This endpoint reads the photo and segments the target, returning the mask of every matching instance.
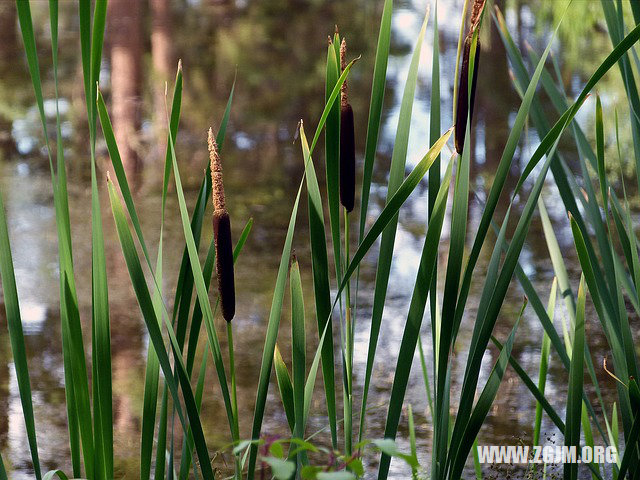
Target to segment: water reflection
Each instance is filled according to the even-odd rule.
[[[302,0],[172,2],[168,0],[152,0],[144,12],[139,1],[111,0],[101,83],[128,171],[139,174],[136,199],[147,243],[156,244],[160,214],[159,190],[164,152],[164,80],[172,80],[178,57],[184,62],[185,82],[181,124],[176,146],[188,200],[192,206],[206,158],[205,129],[218,124],[237,71],[236,90],[224,155],[228,204],[236,238],[245,220],[254,217],[254,228],[237,267],[237,362],[242,435],[248,437],[265,328],[279,256],[297,184],[303,169],[298,144],[292,144],[295,127],[301,116],[312,129],[323,108],[325,38],[339,18],[341,32],[349,38],[350,52],[363,54],[349,81],[360,154],[364,146],[368,98],[381,2],[350,0],[337,3]],[[0,2],[0,187],[6,202],[32,378],[41,459],[46,467],[69,468],[57,291],[57,250],[49,173],[26,66],[12,60],[23,57],[12,2]],[[118,477],[136,478],[145,358],[148,342],[115,233],[107,199],[103,198],[112,328],[116,472]],[[70,204],[78,292],[87,346],[90,326],[90,245],[88,163],[76,7],[68,1],[60,3],[60,86],[70,182]],[[473,186],[479,191],[470,204],[469,232],[474,231],[482,209],[483,188],[490,185],[519,102],[508,79],[508,65],[496,29],[487,21],[479,76],[473,145]],[[369,404],[385,406],[425,228],[427,187],[421,186],[401,213],[393,266]],[[422,0],[396,2],[382,129],[370,206],[372,219],[382,208],[400,101],[414,40],[427,4]],[[15,478],[30,478],[30,462],[7,335],[0,342],[0,413],[0,449]],[[532,397],[508,370],[497,401],[481,433],[481,442],[490,443],[531,436]],[[451,102],[461,0],[439,0],[443,128],[451,124]],[[424,44],[407,164],[414,165],[427,149],[432,41],[431,24]],[[362,266],[356,346],[355,393],[362,389],[376,256],[373,251]],[[216,377],[209,368],[203,408],[203,425],[212,451],[226,443],[229,436]],[[520,261],[544,300],[553,275],[539,228],[535,223]],[[165,292],[171,297],[183,242],[175,198],[170,195],[165,231]],[[536,370],[542,328],[529,310],[521,326],[513,355],[531,372]],[[406,396],[416,412],[420,459],[428,465],[429,429],[421,372],[414,368]],[[50,97],[52,86],[46,3],[33,3],[45,91]],[[454,364],[454,379],[461,375],[482,283],[474,282]],[[507,16],[519,41],[534,39],[531,7],[521,1]],[[301,262],[305,292],[312,294],[306,220],[300,220],[294,246]],[[284,434],[287,425],[275,389],[271,388],[263,432]],[[521,304],[522,292],[514,285],[497,325],[497,336],[504,339]],[[546,389],[559,406],[566,392],[566,371],[553,361]],[[381,436],[386,408],[373,408],[366,424],[369,437]],[[322,395],[315,396],[309,431],[324,428]],[[285,311],[279,344],[288,359],[288,319]],[[485,379],[497,353],[489,349],[481,374]],[[109,166],[104,145],[99,145],[101,178]],[[407,477],[403,465],[393,463],[391,473],[398,479]],[[515,185],[519,156],[507,182],[507,191]],[[577,278],[577,261],[570,255],[567,260],[572,278]],[[563,219],[564,211],[548,205],[553,219]],[[484,251],[477,269],[482,273],[490,251]],[[407,431],[401,422],[400,444],[406,448]],[[562,246],[571,247],[570,236],[558,235]],[[208,242],[212,229],[206,221],[203,236]],[[603,342],[593,325],[594,347]],[[142,38],[135,35],[137,25],[144,25]],[[314,329],[313,311],[309,311],[310,330]],[[425,320],[425,347],[430,326]],[[543,428],[555,431],[546,419]]]

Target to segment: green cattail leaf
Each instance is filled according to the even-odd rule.
[[[630,125],[634,147],[636,172],[640,172],[640,96],[635,77],[628,53],[625,49],[617,60],[624,86],[627,100],[629,104],[630,120]],[[626,29],[622,12],[623,7],[622,2],[617,3],[615,2],[601,1],[608,32],[615,50],[624,42],[623,36]],[[636,175],[639,187],[640,185],[640,175]],[[637,7],[634,7],[634,15],[637,11]]]
[[[519,256],[524,244],[533,215],[534,210],[548,171],[552,155],[549,155],[532,189],[528,199],[519,219],[517,226],[500,270],[497,266],[499,262],[503,243],[506,218],[501,231],[500,240],[496,243],[485,282],[471,341],[458,412],[452,439],[453,446],[458,441],[464,441],[462,436],[471,411],[471,407],[474,398],[483,356],[489,341],[512,277],[517,265]],[[557,141],[551,150],[555,152]],[[447,362],[446,356],[440,361]],[[454,460],[449,456],[449,460]]]
[[[42,88],[29,2],[16,2],[19,22],[30,74],[43,130],[48,155],[52,181],[59,247],[60,295],[60,314],[62,326],[63,354],[66,399],[71,458],[74,474],[80,475],[81,471],[80,446],[77,411],[73,384],[68,319],[63,276],[68,275],[70,282],[74,301],[77,305],[73,276],[73,267],[71,253],[71,238],[66,190],[66,179],[62,178],[57,182],[53,166],[52,155],[44,110]],[[52,47],[54,74],[57,94],[57,3],[50,2],[51,18]],[[63,155],[58,154],[58,172],[64,173],[64,162]],[[62,144],[58,141],[58,153],[62,151]],[[57,115],[57,129],[59,133],[59,115]],[[42,475],[37,468],[36,475]],[[38,464],[34,459],[34,467]]]
[[[418,337],[418,346],[420,362],[424,385],[430,414],[433,420],[434,416],[433,397],[432,395],[427,365],[421,339]],[[437,337],[433,337],[437,339]]]
[[[619,451],[619,441],[618,422],[617,405],[615,401],[612,406],[611,421],[607,423],[607,431],[609,438],[609,445],[614,447],[616,452],[617,458],[616,464],[614,468],[614,478],[617,479],[617,469],[619,469],[620,462]]]
[[[0,195],[0,273],[5,311],[13,360],[23,413],[29,446],[34,469],[36,479],[41,479],[41,471],[39,459],[31,390],[26,350],[23,332],[16,284],[7,223],[3,201]]]
[[[306,135],[301,124],[300,132],[308,194],[308,204],[309,226],[316,313],[318,328],[318,336],[326,327],[328,338],[333,339],[333,332],[331,318],[331,301],[329,279],[329,272],[323,208],[322,201],[313,162],[310,158]],[[325,396],[327,400],[327,410],[332,437],[337,443],[337,429],[335,395],[335,381],[333,341],[323,342],[322,357],[322,367],[324,383]]]
[[[140,480],[149,480],[151,473],[151,464],[156,417],[159,375],[159,364],[151,342],[148,347],[143,402],[140,467]],[[97,99],[98,113],[111,159],[113,164],[128,212],[142,248],[146,253],[146,247],[124,169],[122,165],[110,122],[100,91]],[[165,204],[171,165],[168,144],[167,146],[162,194],[162,209],[156,266],[154,271],[158,286],[154,291],[152,298],[156,315],[159,320],[159,327],[162,328],[162,317],[163,313],[161,292],[163,283],[162,267],[163,261],[163,240]],[[174,87],[170,123],[169,127],[175,137],[177,132],[181,109],[182,87],[182,69],[178,68]]]
[[[516,332],[521,319],[527,304],[526,298],[523,306],[508,338],[496,362],[469,418],[460,444],[456,446],[455,456],[453,456],[449,478],[454,479],[460,478],[469,452],[486,417],[496,396],[510,358]]]
[[[152,343],[165,378],[165,383],[170,391],[184,431],[188,431],[187,422],[181,405],[176,382],[158,323],[144,275],[126,219],[123,208],[112,184],[109,180],[108,185],[112,211],[116,225],[117,232],[135,293]],[[204,478],[208,480],[214,478],[202,429],[193,394],[173,329],[166,317],[167,329],[174,354],[175,362],[190,427],[193,432],[196,448],[200,462],[200,467]]]
[[[439,35],[438,18],[438,1],[436,0],[434,4],[434,13],[433,56],[431,74],[430,120],[429,144],[435,142],[441,134],[440,85]],[[428,218],[431,219],[437,193],[439,191],[441,178],[440,157],[438,157],[429,172],[428,201]],[[432,282],[430,289],[430,309],[431,319],[436,319],[437,299],[436,293],[437,289],[438,268],[436,260]],[[436,339],[436,322],[432,321],[432,338]],[[424,386],[428,386],[428,377],[425,377],[427,381]],[[422,350],[422,345],[420,342],[420,347]],[[423,369],[425,375],[427,371]]]
[[[376,51],[368,120],[363,173],[359,235],[360,241],[364,237],[369,197],[380,128],[386,81],[386,77],[390,46],[391,24],[393,5],[393,0],[385,0],[381,18]],[[435,142],[439,134],[435,138],[431,138],[431,143]]]
[[[630,448],[625,448],[625,450],[620,463],[618,478],[624,479],[631,463],[636,455],[636,448],[632,447]],[[636,413],[634,417],[632,426],[628,435],[626,438],[626,445],[632,446],[636,446],[640,438],[640,414]]]
[[[289,272],[291,311],[292,368],[292,379],[294,408],[295,426],[293,434],[295,438],[304,439],[304,392],[306,372],[306,340],[304,306],[301,280],[299,266],[297,260],[294,255]],[[300,462],[300,457],[298,456],[298,465]]]
[[[552,421],[561,432],[565,430],[565,425],[559,414],[549,402],[545,396],[540,390],[516,359],[512,356],[509,360],[512,367],[532,394],[536,400],[542,407]],[[504,346],[492,335],[491,340],[500,350]]]
[[[274,364],[279,391],[288,423],[292,434],[294,433],[295,423],[293,388],[290,376],[286,365],[276,344],[274,355]]]
[[[158,427],[156,457],[154,476],[156,478],[161,479],[165,477],[166,460],[167,425],[168,415],[168,387],[165,381],[162,395],[160,415],[158,423]]]
[[[200,368],[197,381],[195,396],[196,407],[200,414],[204,390],[204,385],[206,377],[206,373],[208,353],[208,344],[205,344]],[[189,430],[187,438],[187,441],[183,442],[183,446],[181,458],[181,463],[178,478],[187,478],[191,464],[192,456],[188,452],[193,451],[193,437]],[[197,473],[195,473],[195,477],[198,478]]]
[[[27,60],[28,67],[34,90],[37,105],[43,129],[44,136],[48,147],[49,146],[46,119],[44,111],[44,104],[38,57],[37,53],[30,7],[29,2],[25,2],[17,1],[16,4],[19,23]],[[50,150],[49,155],[51,158]]]
[[[598,164],[598,175],[600,183],[601,193],[605,212],[608,212],[607,202],[608,198],[606,184],[606,177],[604,153],[604,137],[603,116],[602,107],[599,95],[596,95],[596,144]]]
[[[86,477],[91,478],[107,479],[113,478],[113,433],[111,367],[110,326],[108,292],[105,252],[100,201],[98,191],[95,154],[97,114],[96,102],[106,18],[107,0],[96,1],[91,26],[90,3],[84,0],[80,4],[80,29],[83,76],[89,132],[91,164],[91,223],[92,281],[92,382],[95,438],[90,439],[91,430],[83,423],[92,418],[89,406],[83,404],[85,396],[89,400],[88,387],[84,387],[86,382],[86,366],[82,367],[81,376],[74,374],[74,384],[76,400],[79,404],[78,414]],[[80,335],[74,342],[72,355],[84,364],[84,354],[79,320],[76,327],[72,324],[70,328],[72,335]],[[75,292],[70,287],[68,298],[73,298]]]
[[[324,348],[324,344],[329,341],[328,333],[329,331],[330,321],[325,326],[320,336],[319,343],[310,368],[305,385],[304,394],[304,420],[303,425],[306,427],[308,420],[311,404],[311,400],[313,396],[316,378],[320,362],[321,354]],[[328,340],[325,342],[325,338]]]
[[[52,471],[48,471],[43,477],[43,480],[53,480],[55,476],[56,478],[57,476],[59,480],[68,480],[68,478],[65,473],[61,470],[50,470]]]
[[[400,416],[416,346],[419,339],[420,330],[434,270],[436,259],[438,255],[438,246],[440,242],[453,166],[453,157],[452,157],[439,190],[432,215],[429,221],[419,265],[417,276],[412,295],[407,319],[404,329],[396,366],[385,427],[384,438],[395,439]],[[383,479],[387,478],[390,461],[390,457],[383,454],[380,463],[378,479]]]
[[[148,266],[151,270],[153,267],[147,246],[141,229],[140,222],[126,175],[117,144],[111,121],[108,114],[106,105],[101,91],[97,92],[97,109],[103,133],[113,168],[129,215],[132,221],[133,227],[143,251]],[[180,80],[180,91],[181,89],[181,72],[179,72],[176,83],[177,88]]]
[[[377,265],[374,296],[366,367],[360,414],[359,440],[363,438],[368,394],[373,368],[386,297],[395,241],[398,220],[398,216],[392,216],[382,235]],[[387,190],[387,206],[400,187],[404,180],[407,153],[414,97],[417,82],[420,54],[428,20],[427,10],[413,53],[401,103],[389,175]],[[361,245],[366,240],[362,238]],[[345,274],[346,279],[350,276]]]
[[[296,196],[286,236],[276,281],[274,293],[266,335],[259,381],[252,431],[252,439],[257,440],[260,434],[271,370],[283,300],[288,264],[287,260],[290,254],[302,185],[301,183]],[[257,448],[253,443],[250,450],[248,469],[248,479],[253,479],[255,474],[255,465],[257,457]]]
[[[85,468],[85,473],[88,477],[93,473],[94,459],[94,450],[93,433],[88,382],[79,312],[73,296],[70,284],[70,280],[65,271],[61,273],[62,279],[64,301],[67,309],[68,323],[63,328],[69,329],[62,334],[67,337],[71,371],[72,382],[77,411],[73,413],[77,416]]]
[[[409,403],[408,410],[408,419],[409,435],[411,452],[411,456],[416,459],[417,464],[417,452],[416,437],[414,421],[412,408]],[[411,465],[412,475],[412,480],[418,480],[418,470],[417,466]]]
[[[540,214],[545,239],[561,294],[564,299],[566,308],[572,325],[575,323],[575,312],[576,308],[573,294],[569,280],[567,269],[564,261],[563,254],[555,234],[548,214],[542,196],[541,196],[538,202],[538,207]],[[566,323],[563,317],[563,330],[567,330]],[[568,355],[566,364],[568,365]],[[564,339],[568,339],[566,335]]]
[[[581,278],[578,293],[578,298],[573,343],[573,349],[571,357],[571,364],[569,376],[569,385],[567,401],[566,424],[566,428],[564,434],[564,445],[579,447],[580,443],[581,412],[582,410],[582,395],[584,371],[585,314],[586,288],[584,274]],[[577,479],[578,468],[576,464],[565,464],[564,469],[564,475],[566,479],[571,480]]]
[[[540,357],[538,379],[538,388],[543,395],[545,390],[548,368],[550,345],[550,340],[545,331],[543,334]],[[536,402],[536,414],[534,424],[533,445],[539,445],[542,416],[543,408],[541,402]],[[554,278],[552,285],[548,303],[547,313],[552,322],[553,321],[557,291],[557,279]]]
[[[448,424],[448,417],[443,410],[444,404],[449,402],[445,399],[449,394],[444,392],[447,375],[446,371],[449,367],[449,357],[451,345],[455,341],[456,327],[449,320],[452,310],[447,310],[453,303],[458,290],[463,256],[465,245],[468,211],[470,161],[469,134],[466,143],[456,173],[451,219],[451,229],[443,299],[443,316],[440,322],[441,328],[439,334],[437,350],[433,353],[437,363],[435,381],[436,415],[441,416]],[[446,442],[444,437],[437,436],[434,441],[438,451],[443,448]],[[443,425],[440,434],[444,434],[450,430]],[[467,124],[467,134],[469,129]]]

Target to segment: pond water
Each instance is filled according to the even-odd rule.
[[[207,157],[206,129],[218,125],[236,72],[237,78],[232,114],[223,154],[228,205],[236,238],[247,219],[254,218],[253,229],[236,269],[237,313],[234,322],[241,436],[249,437],[264,336],[281,249],[302,168],[299,142],[294,143],[294,132],[300,117],[311,133],[323,108],[323,75],[327,38],[337,21],[353,56],[362,54],[349,83],[355,113],[358,155],[362,161],[370,83],[382,1],[348,0],[334,3],[310,0],[210,1],[173,2],[170,63],[183,59],[185,89],[177,153],[189,203],[192,207]],[[5,42],[0,57],[0,184],[7,211],[26,338],[41,459],[45,467],[70,470],[58,306],[57,245],[49,169],[15,16],[10,7],[2,7]],[[136,478],[139,467],[139,444],[147,337],[116,235],[104,186],[100,183],[109,283],[113,364],[115,457],[117,478]],[[75,4],[61,3],[61,89],[75,265],[86,346],[90,344],[90,184]],[[422,184],[402,210],[369,402],[367,438],[381,438],[396,358],[425,231],[427,190]],[[470,199],[469,232],[474,232],[482,211],[482,190],[491,182],[519,102],[509,80],[508,64],[496,30],[486,17],[473,136],[472,188],[480,193]],[[162,80],[151,75],[151,46],[145,37],[140,54],[142,74],[135,104],[143,121],[133,143],[140,165],[135,197],[147,243],[156,246],[160,219],[160,191],[164,146],[158,147],[157,125],[165,120],[157,101],[165,89]],[[369,217],[372,221],[384,205],[387,177],[401,97],[412,50],[426,7],[424,0],[405,0],[395,3],[388,81]],[[31,464],[7,334],[0,338],[0,449],[13,479],[31,478]],[[480,444],[530,444],[535,402],[512,370],[508,370],[479,438]],[[443,129],[450,125],[456,50],[462,0],[439,0]],[[407,164],[413,166],[427,149],[434,30],[430,21],[422,55]],[[355,350],[355,406],[362,391],[377,254],[376,246],[362,264]],[[554,276],[539,222],[535,219],[520,262],[545,302]],[[508,2],[507,19],[520,46],[527,40],[541,52],[551,22],[526,1]],[[203,425],[212,451],[228,442],[228,429],[214,369],[209,367],[203,405]],[[416,416],[419,459],[428,466],[432,431],[417,354],[404,403],[412,405]],[[165,292],[171,298],[184,241],[175,196],[171,189],[165,228]],[[454,357],[454,391],[458,392],[489,251],[486,247],[480,259]],[[543,331],[532,309],[526,310],[512,354],[535,379]],[[294,244],[303,271],[310,344],[316,342],[306,210],[302,204]],[[575,286],[580,275],[565,214],[550,177],[544,195]],[[585,46],[560,44],[554,50],[571,93],[581,86],[590,63],[576,70],[573,60]],[[47,97],[53,95],[45,2],[33,7]],[[562,410],[566,394],[567,373],[553,354],[546,392],[552,404]],[[287,426],[274,381],[270,389],[263,433],[286,434]],[[523,292],[514,281],[494,332],[505,339],[522,303]],[[103,67],[106,102],[117,95],[115,79],[109,80],[118,26],[109,25]],[[530,130],[518,150],[506,189],[514,188],[521,166],[538,140]],[[596,367],[602,364],[605,342],[594,317],[587,325]],[[308,433],[326,426],[319,378]],[[286,307],[280,329],[279,345],[289,362],[289,321]],[[592,46],[594,66],[607,54],[606,32]],[[498,353],[490,348],[483,364],[481,378],[485,380]],[[392,462],[391,478],[408,478],[406,465]],[[109,168],[104,144],[99,144],[100,179]],[[401,418],[399,445],[408,450],[406,417]],[[426,316],[422,340],[430,357],[430,323]],[[613,382],[602,376],[607,402],[615,395]],[[550,436],[558,434],[546,416],[542,428]],[[315,156],[321,178],[323,152],[321,144]],[[211,239],[211,226],[205,222],[203,244]],[[447,214],[443,240],[447,244],[449,219]],[[501,219],[506,205],[501,203],[496,217]],[[558,317],[566,313],[558,300]],[[367,457],[372,468],[377,456]],[[318,439],[326,443],[326,431]]]

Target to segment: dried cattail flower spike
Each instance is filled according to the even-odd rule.
[[[457,152],[461,155],[464,144],[467,124],[467,115],[472,121],[473,115],[474,105],[478,71],[479,70],[480,42],[478,38],[474,59],[473,75],[471,81],[470,96],[469,93],[469,77],[470,59],[473,36],[479,25],[481,14],[485,6],[486,0],[475,0],[472,10],[470,22],[470,29],[465,38],[463,52],[462,62],[458,87],[458,96],[456,110],[455,139],[455,147]]]
[[[221,163],[216,142],[211,127],[208,133],[208,143],[212,184],[212,196],[214,208],[213,223],[216,258],[216,271],[220,301],[223,318],[229,323],[233,318],[235,313],[235,290],[233,257],[230,218],[225,205],[225,198]]]
[[[349,213],[353,210],[355,201],[355,146],[354,117],[353,110],[348,101],[348,87],[346,79],[341,87],[341,112],[340,135],[340,202]],[[343,37],[340,48],[340,56],[341,72],[346,68],[346,41]]]

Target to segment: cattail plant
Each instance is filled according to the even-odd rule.
[[[347,263],[350,258],[350,230],[349,213],[353,210],[355,201],[355,139],[353,110],[348,100],[348,85],[346,79],[341,87],[340,132],[340,177],[339,181],[340,193],[340,201],[344,208],[344,255]],[[345,363],[346,381],[344,385],[344,409],[345,421],[344,425],[345,445],[345,451],[349,456],[352,452],[352,407],[353,400],[352,381],[354,324],[351,307],[351,289],[348,282],[344,291],[345,301]],[[345,38],[341,40],[339,52],[340,69],[343,73],[347,66],[346,53],[347,47]]]
[[[458,87],[458,95],[456,108],[455,125],[455,147],[457,152],[461,155],[464,144],[467,122],[467,115],[470,123],[472,120],[479,62],[480,50],[480,42],[478,38],[474,58],[472,78],[469,90],[469,74],[470,60],[473,37],[479,25],[482,12],[485,6],[486,0],[475,0],[472,11],[469,31],[466,36],[464,42],[462,62]]]
[[[210,165],[212,185],[212,197],[214,209],[213,216],[213,225],[215,241],[216,261],[216,270],[221,308],[223,317],[228,323],[233,319],[235,312],[235,295],[233,253],[231,234],[230,218],[226,209],[222,169],[216,142],[211,127],[208,132],[208,144],[210,159]]]
[[[226,209],[222,168],[217,144],[211,126],[208,132],[208,146],[210,158],[210,168],[212,184],[212,199],[214,208],[213,217],[213,224],[216,260],[216,271],[221,309],[223,317],[227,323],[227,334],[229,358],[229,367],[231,379],[231,402],[233,414],[233,420],[232,431],[235,442],[239,437],[239,423],[235,369],[233,333],[231,322],[235,314],[235,292],[233,248],[232,244],[230,218]],[[235,463],[236,467],[234,479],[240,479],[241,466],[239,458],[236,454]]]
[[[349,213],[353,210],[355,201],[355,148],[354,119],[353,110],[348,100],[348,90],[347,81],[345,80],[341,88],[341,100],[340,143],[340,202]],[[346,67],[346,41],[343,37],[340,47],[340,65],[342,72]]]

